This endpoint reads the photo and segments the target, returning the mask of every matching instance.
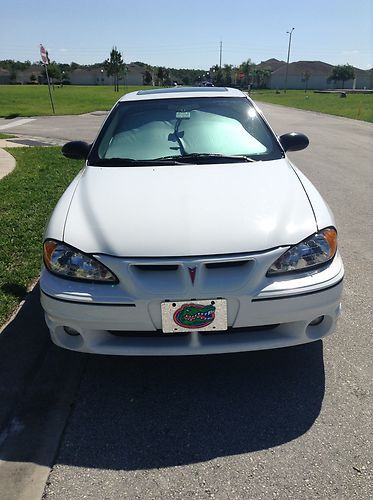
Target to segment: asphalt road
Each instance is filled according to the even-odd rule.
[[[311,142],[309,149],[290,156],[327,199],[336,217],[346,274],[342,316],[335,334],[324,341],[297,348],[222,356],[175,358],[127,358],[79,355],[55,348],[49,342],[37,299],[37,288],[30,296],[19,316],[0,336],[0,349],[6,362],[0,364],[0,396],[12,403],[10,410],[0,413],[0,423],[12,422],[0,434],[0,442],[14,444],[5,452],[0,449],[0,474],[10,464],[20,464],[0,498],[15,498],[16,484],[23,484],[38,498],[29,466],[25,479],[24,464],[43,467],[46,478],[52,456],[54,464],[44,491],[44,499],[116,498],[227,498],[232,499],[305,498],[372,499],[371,389],[372,373],[372,276],[373,124],[269,105],[261,105],[276,132],[301,131],[309,135]],[[7,131],[49,138],[91,140],[103,116],[87,115],[80,117],[41,118]],[[60,436],[68,414],[68,421],[57,452],[52,436]]]

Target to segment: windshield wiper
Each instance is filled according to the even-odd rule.
[[[258,161],[250,157],[243,155],[226,155],[220,154],[198,153],[187,153],[189,154],[180,155],[168,156],[157,158],[156,161],[171,160],[176,160],[180,163],[207,163],[205,164],[213,163],[248,162],[253,162]]]
[[[220,163],[229,163],[254,162],[258,160],[242,155],[229,155],[200,153],[190,153],[191,154],[165,156],[153,159],[148,159],[118,158],[111,158],[94,160],[89,162],[90,165],[99,166],[116,166],[120,167],[131,166],[142,166],[165,165],[179,165],[193,163],[205,164]]]
[[[158,164],[167,165],[172,165],[183,164],[178,161],[178,157],[177,156],[173,157],[169,157],[153,159],[145,159],[121,158],[113,158],[101,159],[90,162],[91,165],[100,166],[143,166],[160,165]]]

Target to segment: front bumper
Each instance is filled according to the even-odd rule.
[[[253,286],[251,290],[245,285],[234,294],[232,289],[227,293],[205,291],[204,295],[198,294],[198,284],[179,296],[173,296],[170,300],[185,300],[223,297],[227,299],[229,331],[211,333],[193,332],[186,334],[161,334],[161,302],[169,297],[159,292],[149,293],[125,298],[121,293],[115,301],[115,292],[100,284],[90,289],[90,293],[61,291],[60,284],[67,281],[55,277],[43,270],[41,281],[41,301],[53,342],[62,347],[83,352],[119,355],[187,355],[224,353],[277,348],[307,343],[323,338],[334,330],[339,315],[344,269],[339,254],[325,270],[294,279],[283,278],[252,280]],[[72,336],[66,332],[65,327],[76,330],[80,335]],[[309,324],[322,315],[324,319],[317,325]],[[99,295],[105,289],[105,297]]]

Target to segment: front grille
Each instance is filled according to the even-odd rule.
[[[253,258],[244,258],[240,255],[231,256],[210,256],[198,258],[172,259],[142,259],[136,262],[129,262],[128,267],[131,277],[140,288],[155,293],[159,292],[168,296],[180,296],[184,295],[186,288],[192,288],[197,291],[204,290],[214,290],[214,295],[225,293],[241,288],[249,282],[255,262]]]
[[[236,261],[226,261],[220,262],[206,263],[205,265],[207,269],[226,269],[233,268],[242,267],[249,263],[251,261],[247,260],[240,260]]]
[[[146,265],[138,264],[133,266],[135,269],[146,272],[158,272],[173,271],[177,271],[179,267],[178,265],[164,264],[166,265],[156,265],[152,264]]]

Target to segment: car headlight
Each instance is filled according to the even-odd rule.
[[[53,240],[45,240],[43,248],[44,263],[47,269],[51,272],[62,277],[77,280],[115,284],[118,283],[117,277],[107,268],[97,260],[64,243]]]
[[[311,268],[324,264],[333,259],[337,249],[337,231],[333,228],[327,228],[314,234],[303,241],[287,250],[283,255],[279,257],[269,269],[266,275],[272,275],[278,273],[284,273],[296,271],[305,271]]]

